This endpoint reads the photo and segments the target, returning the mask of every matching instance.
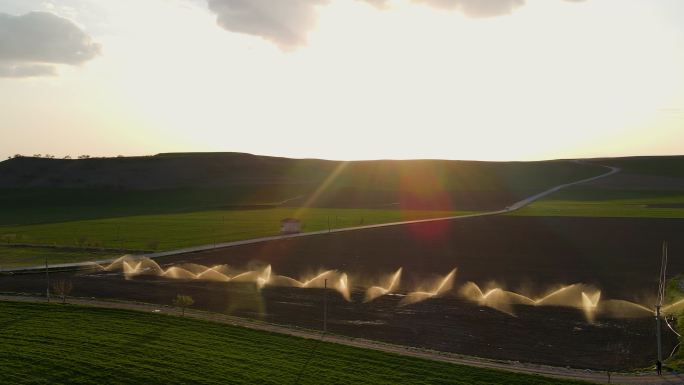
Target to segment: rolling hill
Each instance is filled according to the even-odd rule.
[[[239,153],[178,153],[139,157],[97,158],[71,160],[21,157],[0,162],[0,225],[57,222],[72,220],[217,209],[290,207],[369,208],[420,210],[455,210],[470,211],[499,209],[523,197],[555,185],[600,174],[605,169],[595,165],[565,161],[525,162],[494,162],[427,160],[386,160],[346,162],[311,159],[295,159],[261,156]]]

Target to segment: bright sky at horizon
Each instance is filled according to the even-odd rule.
[[[684,0],[242,0],[2,0],[0,12],[0,156],[42,154],[108,156],[200,151],[234,151],[279,156],[335,159],[424,158],[496,160],[529,160],[613,156],[684,154]]]

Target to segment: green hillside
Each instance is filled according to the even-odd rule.
[[[475,211],[501,208],[527,196],[555,185],[604,173],[603,167],[564,161],[530,162],[492,162],[425,160],[392,161],[388,160],[347,162],[307,159],[289,159],[233,153],[209,153],[205,154],[162,154],[148,157],[102,158],[71,160],[21,157],[0,162],[0,225],[57,222],[123,216],[262,207],[282,207],[365,208],[419,210],[456,210]]]
[[[615,166],[621,169],[620,173],[592,182],[561,190],[538,201],[511,215],[538,216],[567,216],[684,218],[684,156],[661,156],[659,157],[637,157],[591,160],[595,163]]]

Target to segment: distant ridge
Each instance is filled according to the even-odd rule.
[[[281,206],[298,207],[373,208],[412,210],[457,210],[474,211],[500,209],[551,187],[605,173],[605,168],[591,164],[562,160],[535,162],[497,162],[442,160],[379,160],[346,162],[316,159],[296,159],[237,153],[168,153],[148,156],[76,159],[52,159],[32,157],[19,157],[0,162],[0,224],[39,223],[81,219],[218,209],[264,208]]]
[[[208,188],[250,184],[318,184],[344,162],[318,159],[297,159],[255,155],[246,153],[226,152],[222,153],[165,153],[149,156],[75,159],[53,159],[30,157],[19,157],[0,162],[0,188],[108,188],[142,190],[177,188]],[[394,188],[406,175],[435,174],[448,188],[469,189],[495,189],[501,187],[516,187],[516,179],[525,178],[524,186],[541,176],[533,174],[539,172],[553,178],[548,171],[561,172],[560,177],[579,168],[564,161],[522,162],[495,162],[448,160],[372,160],[348,162],[338,179],[354,184],[362,182],[373,182],[377,188],[383,186]],[[540,181],[540,186],[553,184]]]

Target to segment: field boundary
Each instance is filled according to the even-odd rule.
[[[576,369],[510,361],[488,359],[431,350],[333,334],[327,334],[314,330],[274,324],[216,313],[191,309],[186,309],[185,316],[190,318],[232,325],[233,326],[309,339],[315,339],[347,346],[424,359],[472,367],[563,379],[587,381],[597,383],[608,383],[608,373],[600,371]],[[162,314],[169,316],[179,316],[179,310],[171,306],[137,302],[100,300],[80,298],[68,298],[69,304],[74,305]],[[612,384],[632,384],[655,385],[680,384],[684,383],[684,375],[673,372],[660,376],[650,373],[639,374],[635,373],[611,373],[610,378]],[[19,302],[45,302],[45,297],[1,294],[0,301]]]

